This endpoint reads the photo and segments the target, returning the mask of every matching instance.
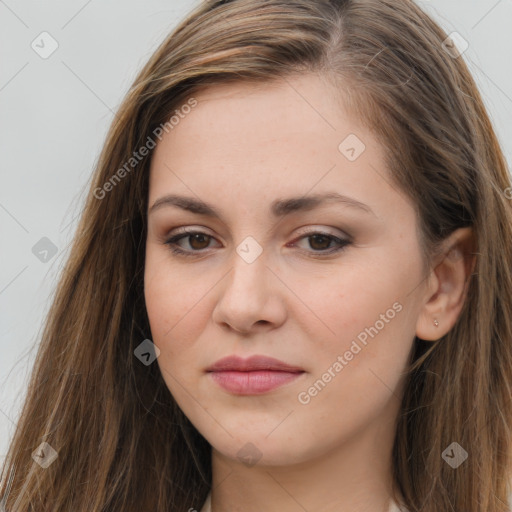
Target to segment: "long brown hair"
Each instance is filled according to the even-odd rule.
[[[142,341],[151,337],[143,296],[143,276],[150,153],[133,164],[132,157],[168,121],[170,114],[201,88],[230,81],[265,82],[307,71],[328,77],[351,109],[377,134],[387,150],[388,165],[394,181],[416,204],[425,261],[428,267],[441,241],[459,227],[472,226],[477,244],[476,265],[469,279],[465,305],[453,329],[440,340],[428,343],[416,338],[393,449],[393,476],[397,493],[411,512],[509,512],[507,503],[512,455],[512,209],[506,191],[512,191],[506,163],[480,95],[462,57],[451,54],[443,43],[448,35],[410,0],[210,0],[201,4],[170,34],[140,72],[114,119],[94,174],[88,198],[45,327],[24,407],[3,468],[1,493],[6,511],[184,511],[201,506],[211,486],[211,447],[182,413],[165,385],[157,364],[145,366],[133,353]],[[454,441],[470,453],[468,459],[455,471],[440,455]],[[59,454],[56,460],[44,469],[30,456],[45,441]]]

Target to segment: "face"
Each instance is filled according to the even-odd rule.
[[[235,461],[245,454],[262,464],[281,465],[305,462],[367,436],[376,436],[383,425],[392,425],[400,406],[402,374],[409,358],[422,301],[422,260],[413,205],[391,182],[382,146],[369,130],[339,104],[330,85],[317,75],[305,75],[285,81],[255,85],[241,83],[212,87],[196,95],[197,105],[162,138],[153,154],[150,177],[145,276],[145,297],[153,341],[160,351],[157,362],[167,386],[186,416],[218,453]],[[216,362],[230,355],[240,359],[211,371]],[[271,357],[290,367],[278,366],[253,356]]]

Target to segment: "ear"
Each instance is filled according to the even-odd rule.
[[[425,340],[434,341],[440,338],[450,331],[455,324],[465,301],[467,290],[467,284],[476,264],[475,242],[473,232],[470,227],[457,229],[444,241],[442,251],[428,277],[423,306],[418,317],[416,328],[416,337]],[[433,321],[439,322],[437,327]]]

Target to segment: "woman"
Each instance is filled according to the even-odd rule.
[[[406,0],[234,0],[204,2],[166,39],[138,76],[111,127],[46,327],[25,406],[3,471],[1,492],[6,510],[300,511],[347,511],[510,512],[512,345],[512,274],[510,183],[505,160],[473,79],[445,33],[413,3]]]

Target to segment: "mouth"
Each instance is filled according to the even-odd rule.
[[[247,359],[243,359],[237,356],[229,356],[218,361],[206,370],[214,382],[227,391],[233,394],[244,395],[253,395],[266,393],[298,378],[305,373],[305,370],[299,367],[290,365],[282,361],[272,358],[264,356],[253,356]]]

